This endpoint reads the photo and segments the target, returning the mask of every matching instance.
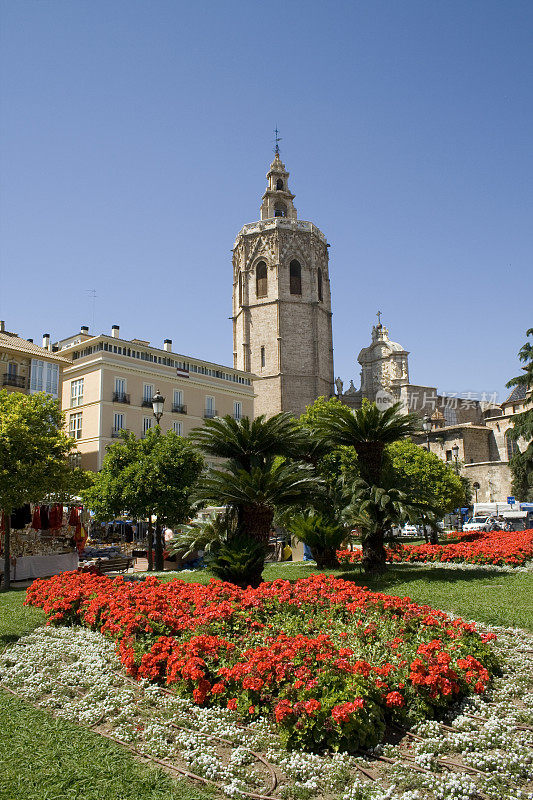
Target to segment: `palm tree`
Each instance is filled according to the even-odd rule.
[[[362,530],[362,564],[365,570],[369,572],[383,571],[386,566],[386,553],[384,545],[384,534],[393,527],[413,518],[419,518],[422,510],[430,524],[435,523],[436,518],[428,508],[421,503],[410,500],[406,494],[398,489],[394,488],[385,489],[376,485],[370,485],[361,479],[354,484],[353,491],[353,497],[351,505],[345,509],[343,517]]]
[[[267,419],[262,415],[252,420],[247,417],[237,420],[230,416],[206,420],[205,425],[192,431],[190,437],[206,454],[225,459],[247,471],[255,467],[262,467],[272,456],[282,456],[290,458],[301,458],[308,448],[308,437],[291,414],[284,412]]]
[[[416,433],[419,428],[419,420],[415,414],[401,414],[401,403],[394,404],[382,412],[375,403],[364,403],[362,408],[353,412],[344,406],[334,409],[326,409],[322,417],[316,424],[326,443],[333,446],[345,445],[353,447],[357,453],[361,477],[372,485],[379,485],[382,477],[383,458],[386,445]]]
[[[250,472],[230,463],[225,470],[213,469],[198,482],[195,492],[196,500],[228,506],[235,509],[237,514],[237,528],[241,532],[267,546],[275,511],[285,507],[301,505],[310,501],[314,493],[322,484],[309,466],[294,462],[272,461],[261,467],[253,467]]]

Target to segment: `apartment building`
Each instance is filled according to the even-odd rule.
[[[59,398],[61,394],[62,373],[65,366],[69,364],[69,360],[50,349],[50,334],[43,334],[43,346],[36,345],[32,339],[25,339],[12,332],[6,331],[4,321],[0,321],[0,387],[10,392],[15,391],[30,394],[43,391],[55,398]]]
[[[97,470],[101,468],[106,449],[126,429],[141,437],[156,424],[152,407],[152,397],[158,391],[165,397],[164,412],[160,422],[163,433],[173,429],[178,435],[185,436],[206,419],[229,414],[237,419],[246,416],[253,417],[253,376],[246,372],[172,352],[172,340],[166,339],[162,348],[154,347],[149,341],[137,339],[127,340],[120,338],[119,325],[114,325],[110,334],[90,335],[88,327],[82,327],[80,333],[56,343],[54,347],[69,363],[64,369],[62,401],[69,433],[76,441],[81,466],[86,469]]]

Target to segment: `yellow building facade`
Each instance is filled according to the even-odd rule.
[[[137,339],[127,340],[120,338],[119,326],[113,326],[111,334],[90,335],[87,328],[82,328],[80,333],[55,343],[59,353],[70,362],[64,371],[62,390],[62,405],[69,434],[75,439],[82,468],[98,471],[101,467],[107,448],[125,429],[140,437],[156,424],[152,407],[152,397],[158,390],[165,399],[164,411],[160,424],[163,433],[173,429],[178,435],[186,436],[208,418],[230,415],[237,419],[245,416],[253,417],[254,405],[253,376],[246,372],[172,352],[172,341],[167,339],[162,348],[153,347],[148,341]]]
[[[51,350],[49,334],[44,334],[42,347],[27,339],[20,337],[16,334],[6,330],[4,321],[0,321],[0,387],[10,392],[21,392],[27,394],[32,394],[43,391],[58,400],[61,396],[62,371],[70,363],[66,358]]]

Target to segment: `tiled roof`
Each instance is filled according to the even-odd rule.
[[[514,386],[510,394],[504,403],[515,403],[520,402],[526,399],[527,393],[527,388],[525,384],[519,384]]]
[[[0,350],[5,348],[16,352],[20,352],[32,356],[37,356],[51,361],[55,361],[67,364],[70,364],[71,362],[58,354],[45,349],[16,335],[0,332]]]

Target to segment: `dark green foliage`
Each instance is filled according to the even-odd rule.
[[[230,417],[208,421],[204,427],[193,432],[192,437],[206,453],[226,458],[228,462],[221,468],[209,470],[199,481],[195,493],[196,500],[202,503],[227,506],[235,517],[235,528],[227,538],[231,548],[233,562],[237,561],[237,543],[251,540],[261,545],[265,554],[275,513],[291,507],[301,507],[310,503],[313,494],[323,483],[315,477],[312,466],[291,459],[302,454],[307,436],[290,414],[279,414],[267,420],[262,416],[251,422],[246,418],[237,421]],[[251,571],[247,579],[241,575],[236,582],[252,583],[258,579]],[[239,571],[251,559],[246,548],[239,563]]]
[[[513,417],[513,427],[509,432],[509,436],[515,439],[523,439],[527,445],[526,449],[512,458],[510,464],[513,479],[512,490],[515,495],[523,501],[530,500],[533,496],[533,396],[530,391],[533,386],[533,344],[527,341],[519,351],[518,356],[523,365],[523,374],[513,378],[507,383],[507,387],[518,386],[524,386],[529,394],[525,403],[531,407]],[[526,337],[533,336],[533,327],[526,331]]]
[[[309,546],[318,568],[334,568],[339,566],[336,553],[349,534],[346,526],[322,514],[314,512],[310,512],[293,516],[288,526],[290,533],[301,541]]]
[[[248,535],[240,533],[235,535],[227,541],[220,544],[216,550],[214,557],[209,566],[214,575],[222,580],[230,582],[242,588],[250,586],[257,587],[261,582],[266,552],[266,547],[264,543],[251,539]]]
[[[275,456],[284,456],[290,458],[298,458],[305,452],[307,441],[306,437],[292,415],[288,413],[280,413],[268,419],[263,415],[259,416],[252,421],[247,417],[237,420],[230,416],[206,420],[203,427],[192,430],[190,437],[206,454],[222,458],[247,471],[257,467],[263,467]]]

